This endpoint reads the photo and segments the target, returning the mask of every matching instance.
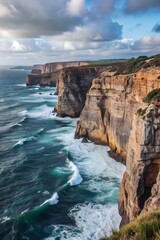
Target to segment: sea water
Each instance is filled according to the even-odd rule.
[[[77,119],[55,117],[52,112],[57,100],[57,96],[53,95],[56,90],[55,88],[42,88],[38,86],[26,87],[25,82],[26,71],[12,70],[0,68],[0,73],[0,239],[7,240],[13,239],[18,240],[37,240],[42,239],[47,240],[97,240],[104,236],[109,235],[113,229],[117,229],[120,222],[120,217],[118,213],[118,194],[120,182],[124,171],[124,166],[110,158],[107,152],[110,149],[106,146],[101,146],[90,143],[81,143],[81,140],[75,140],[74,135]]]

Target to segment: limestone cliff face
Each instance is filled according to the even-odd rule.
[[[65,117],[65,116],[76,117],[80,115],[75,134],[76,138],[84,137],[100,144],[108,144],[114,152],[121,158],[126,160],[126,170],[121,185],[119,199],[119,210],[122,217],[122,224],[127,223],[143,211],[149,211],[160,207],[160,115],[160,99],[154,99],[149,105],[143,102],[143,98],[152,90],[160,87],[160,67],[154,67],[142,69],[135,73],[130,74],[116,75],[116,71],[111,67],[107,66],[95,67],[86,66],[84,67],[70,67],[60,69],[49,75],[57,85],[58,101],[55,110],[58,116]],[[29,79],[27,83],[31,84]]]
[[[123,178],[120,190],[119,204],[119,208],[122,219],[122,224],[126,223],[130,221],[135,217],[140,214],[142,210],[145,211],[152,211],[160,207],[160,142],[160,99],[158,105],[153,102],[148,106],[143,107],[144,111],[142,116],[138,114],[134,116],[132,124],[132,128],[129,139],[127,155],[126,167],[126,171]]]
[[[43,65],[41,64],[37,64],[33,66],[31,72],[31,74],[41,74],[42,73]]]
[[[99,68],[93,67],[84,67],[76,68],[78,67],[72,68],[65,68],[61,70],[60,71],[59,77],[57,79],[58,102],[56,106],[56,111],[58,116],[65,117],[63,116],[77,117],[79,116],[84,106],[86,98],[86,94],[92,83],[93,78],[99,73]]]
[[[107,144],[115,151],[117,155],[121,156],[122,158],[126,158],[127,149],[130,133],[132,127],[132,123],[133,117],[138,107],[142,104],[142,100],[146,95],[150,91],[154,88],[160,87],[160,81],[158,78],[160,74],[160,69],[154,68],[155,69],[142,70],[134,74],[122,75],[116,75],[115,77],[113,72],[104,71],[100,74],[99,78],[94,79],[91,87],[87,95],[85,106],[82,111],[78,122],[76,131],[75,136],[76,138],[85,137],[93,141],[98,143]]]
[[[59,74],[59,72],[57,71],[53,73],[38,74],[34,75],[27,75],[26,78],[26,85],[28,86],[37,85],[44,86],[48,86],[55,87],[56,85],[56,81]]]
[[[73,61],[75,62],[58,62],[48,63],[44,64],[43,68],[42,69],[42,74],[45,73],[50,73],[55,71],[58,70],[69,67],[77,67],[89,65],[89,63],[87,62],[77,62]]]
[[[149,106],[143,103],[143,98],[152,90],[156,88],[160,88],[160,68],[156,67],[143,69],[136,73],[132,74],[115,76],[110,72],[105,71],[100,74],[98,78],[94,79],[88,93],[85,105],[81,113],[77,126],[75,136],[76,138],[85,137],[95,142],[103,144],[108,144],[116,153],[118,155],[126,159],[126,171],[124,175],[120,190],[119,203],[119,210],[122,217],[122,224],[129,222],[143,211],[149,211],[160,208],[160,122],[160,99],[152,102]]]
[[[32,76],[31,74],[26,76],[26,85],[29,86],[40,84],[38,85],[42,86],[56,86],[56,78],[58,73],[59,75],[59,70],[70,67],[76,67],[87,66],[88,64],[88,62],[56,62],[52,63],[47,63],[43,65],[34,65],[32,71],[31,70]]]

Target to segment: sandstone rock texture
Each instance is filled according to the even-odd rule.
[[[126,170],[125,174],[124,174],[120,190],[119,204],[119,208],[122,219],[122,224],[126,223],[130,221],[135,217],[140,214],[142,210],[145,211],[152,211],[158,209],[160,206],[160,141],[160,103],[157,107],[153,102],[149,106],[145,106],[145,112],[143,116],[139,115],[134,115],[132,125],[132,129],[130,134],[127,153]]]
[[[135,217],[140,214],[142,210],[146,211],[150,211],[160,207],[160,175],[159,171],[160,165],[160,107],[159,100],[151,101],[153,102],[149,105],[143,102],[143,98],[152,90],[160,87],[160,67],[153,67],[146,69],[142,69],[136,73],[124,75],[114,75],[114,73],[105,70],[96,78],[92,82],[92,84],[87,94],[85,105],[80,115],[80,118],[77,124],[75,136],[77,138],[83,137],[91,140],[97,143],[109,145],[116,153],[116,155],[126,160],[126,171],[124,175],[120,189],[119,202],[119,210],[122,217],[122,225],[130,221]],[[141,111],[137,110],[141,108]]]
[[[42,73],[43,65],[41,64],[37,64],[33,66],[31,72],[31,74],[41,74]]]
[[[61,69],[71,67],[76,67],[87,66],[88,64],[88,62],[56,62],[52,63],[47,63],[43,65],[34,65],[30,75],[27,75],[26,78],[26,85],[29,86],[37,85],[44,86],[56,86],[56,79],[57,75]]]
[[[125,159],[127,154],[127,150],[130,133],[132,126],[133,117],[139,106],[143,103],[143,99],[149,91],[160,86],[160,81],[158,78],[160,75],[160,68],[152,68],[150,69],[143,69],[137,73],[124,75],[114,75],[114,73],[107,70],[101,72],[99,76],[92,81],[92,85],[87,94],[86,102],[84,107],[81,113],[80,118],[78,122],[76,131],[75,136],[77,138],[85,137],[97,143],[109,145],[115,152],[117,156],[122,157],[120,158]]]
[[[43,65],[42,70],[42,74],[45,73],[50,73],[55,71],[58,70],[69,67],[79,67],[89,65],[89,63],[87,62],[78,62],[75,61],[71,62],[59,62],[47,63]]]
[[[56,72],[52,73],[39,74],[35,75],[27,75],[26,78],[26,85],[28,86],[39,85],[43,87],[45,86],[56,87],[56,82],[58,74],[59,74],[57,70]]]
[[[59,76],[57,79],[57,83],[58,101],[56,107],[56,111],[58,116],[64,117],[67,116],[74,117],[78,117],[80,114],[84,106],[87,92],[91,86],[93,78],[98,74],[101,68],[95,67],[90,67],[86,66],[88,67],[79,67],[65,68],[59,71]]]

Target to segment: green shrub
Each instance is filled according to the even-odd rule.
[[[142,109],[143,108],[139,108],[137,111],[137,115],[142,116],[146,113],[146,108]]]
[[[155,97],[159,98],[160,96],[160,88],[156,88],[158,89],[153,89],[152,91],[148,93],[146,97],[144,98],[144,102],[149,103],[150,103],[153,98]]]
[[[101,239],[104,240],[160,240],[160,211],[155,211],[155,212],[144,214],[139,217],[132,222],[128,224],[123,227],[118,231],[114,231],[112,235],[112,236]]]

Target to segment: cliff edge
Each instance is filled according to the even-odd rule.
[[[160,143],[160,96],[158,97],[154,97],[149,105],[144,105],[143,108],[138,109],[137,113],[133,116],[132,129],[129,138],[127,154],[126,169],[122,182],[120,190],[119,205],[119,210],[122,217],[122,224],[127,223],[131,221],[143,211],[144,212],[151,211],[159,209],[160,205]]]
[[[88,64],[88,62],[54,62],[52,63],[47,63],[43,65],[34,65],[32,70],[30,74],[26,76],[26,85],[28,86],[39,85],[44,87],[45,86],[55,87],[56,85],[57,74],[58,74],[60,70],[65,68],[72,67],[76,67],[87,66]]]
[[[79,67],[65,68],[61,70],[60,69],[59,76],[57,79],[57,83],[58,101],[56,107],[56,111],[58,116],[64,117],[66,116],[75,117],[79,117],[80,114],[84,106],[86,100],[86,96],[88,91],[91,86],[93,78],[98,75],[98,74],[101,69],[101,66],[100,68],[96,67],[90,67],[86,66],[88,67]]]
[[[132,220],[143,211],[151,211],[160,207],[159,198],[160,200],[160,188],[159,190],[160,176],[159,170],[160,162],[160,109],[159,98],[154,98],[153,89],[159,92],[160,84],[160,67],[155,65],[152,57],[150,62],[146,59],[140,62],[136,65],[131,62],[128,68],[132,69],[131,73],[125,73],[127,72],[122,63],[113,65],[94,68],[70,68],[62,71],[57,86],[57,90],[59,95],[56,109],[58,116],[67,116],[76,117],[80,115],[75,134],[75,138],[86,138],[96,143],[101,144],[109,145],[117,158],[121,161],[126,162],[126,170],[121,185],[119,199],[119,210],[122,217],[122,225]],[[150,102],[146,103],[143,101],[149,93],[152,97]]]

